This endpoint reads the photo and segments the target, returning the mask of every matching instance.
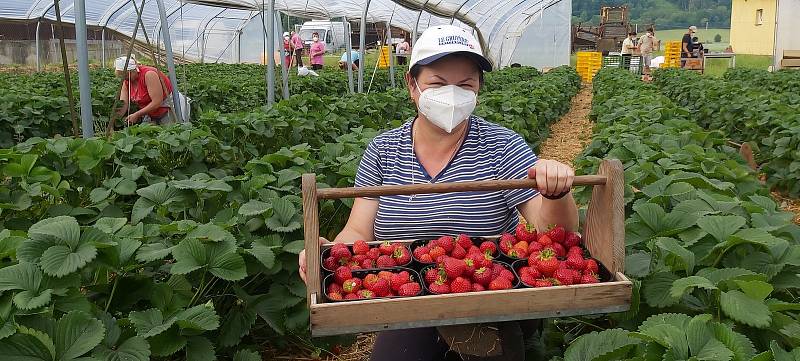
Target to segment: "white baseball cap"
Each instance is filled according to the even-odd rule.
[[[126,56],[122,56],[115,59],[115,70],[117,71],[121,71],[125,70],[126,58]],[[137,70],[137,63],[134,56],[132,54],[128,62],[127,71],[133,70]]]
[[[690,26],[689,29],[690,30],[694,32],[697,32],[698,27],[697,29],[697,27],[693,25],[694,26]]]
[[[487,72],[492,70],[492,64],[483,54],[480,43],[476,39],[469,31],[452,25],[440,25],[426,29],[414,45],[412,50],[409,68],[418,65],[428,65],[448,55],[456,53],[462,53],[472,56],[482,70]]]

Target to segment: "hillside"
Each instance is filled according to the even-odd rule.
[[[637,24],[655,24],[658,29],[668,29],[685,28],[692,24],[701,27],[706,27],[706,21],[709,28],[730,28],[731,0],[632,0],[628,1],[620,0],[582,0],[573,2],[573,23],[584,22],[599,23],[600,18],[599,11],[601,6],[612,6],[627,5],[630,10],[631,22]]]

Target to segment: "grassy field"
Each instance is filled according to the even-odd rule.
[[[709,29],[699,28],[696,36],[697,36],[702,44],[711,51],[721,51],[728,47],[730,43],[730,29]],[[685,29],[673,29],[669,30],[656,30],[656,37],[662,41],[662,45],[669,41],[680,41],[687,30]],[[721,42],[717,43],[714,42],[714,38],[717,34],[721,35]]]

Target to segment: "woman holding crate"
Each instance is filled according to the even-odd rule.
[[[573,231],[579,225],[577,208],[570,191],[574,177],[572,167],[553,160],[538,159],[521,136],[512,131],[472,115],[483,80],[483,71],[491,71],[492,65],[483,55],[479,44],[469,31],[453,26],[444,25],[430,28],[424,32],[413,49],[406,79],[411,97],[418,109],[418,116],[398,128],[385,132],[374,139],[365,152],[356,176],[355,186],[370,186],[534,178],[540,186],[536,189],[387,196],[355,199],[348,222],[334,241],[348,243],[361,239],[365,240],[434,239],[444,235],[468,234],[472,236],[491,236],[506,232],[513,233],[521,215],[541,230],[552,224],[560,224]],[[444,360],[449,347],[434,327],[380,332],[372,354],[372,360]],[[524,360],[524,339],[537,322],[504,322],[497,324],[502,345],[502,355],[491,358],[476,358],[464,356],[464,360]],[[306,265],[304,251],[299,258],[301,276],[305,281]]]

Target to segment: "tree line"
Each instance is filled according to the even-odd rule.
[[[573,23],[581,22],[599,24],[600,20],[600,6],[617,6],[624,5],[628,6],[631,23],[640,24],[655,24],[657,29],[684,28],[694,24],[699,27],[720,28],[730,28],[731,0],[600,0],[582,0],[573,2]]]

